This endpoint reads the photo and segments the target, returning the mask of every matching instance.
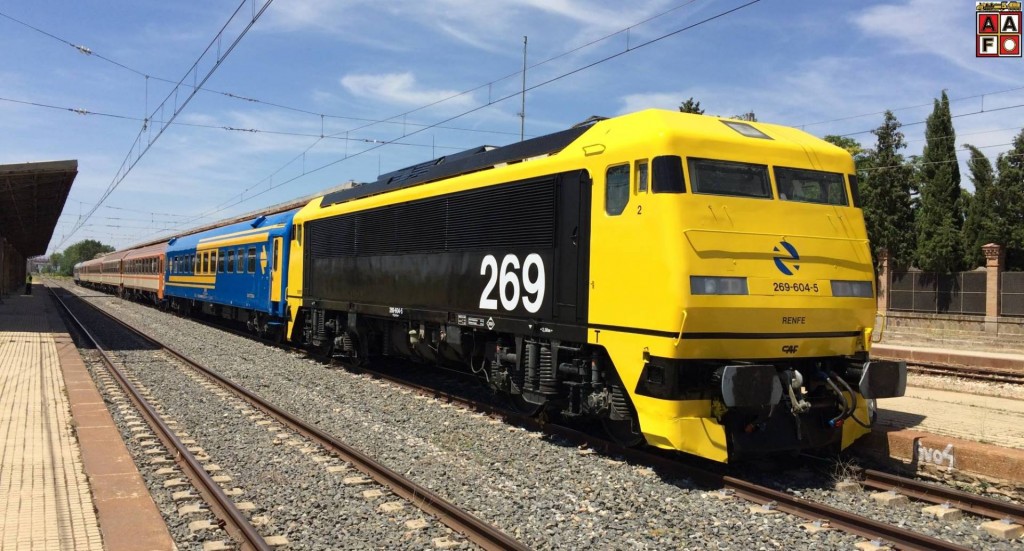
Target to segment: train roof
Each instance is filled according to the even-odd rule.
[[[162,254],[166,251],[166,243],[160,243],[152,245],[128,250],[127,254],[122,258],[126,260]]]
[[[538,137],[501,147],[481,146],[400,169],[380,176],[377,181],[363,184],[326,194],[321,200],[320,206],[323,207],[356,199],[491,168],[497,165],[513,163],[534,157],[556,153],[574,141],[588,130],[593,119],[589,119],[585,123],[566,130]]]
[[[298,209],[293,209],[286,212],[258,216],[243,222],[234,223],[200,232],[173,238],[168,243],[167,251],[172,251],[196,248],[201,241],[211,238],[219,237],[262,229],[269,230],[279,228],[284,228],[291,224],[293,218]]]
[[[515,163],[533,158],[558,154],[593,129],[602,136],[612,131],[616,132],[615,140],[650,140],[672,136],[704,143],[717,143],[724,147],[737,146],[757,146],[766,151],[787,150],[812,157],[846,160],[850,156],[846,151],[801,130],[780,125],[655,109],[649,109],[613,118],[592,117],[568,129],[501,147],[481,146],[400,169],[383,175],[374,181],[327,193],[321,198],[319,206],[323,208],[331,205]],[[618,129],[627,129],[627,135],[620,134]]]

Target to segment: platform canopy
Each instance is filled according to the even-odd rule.
[[[62,211],[72,184],[78,172],[78,160],[66,160],[0,165],[0,234],[26,258],[45,254],[59,217]]]

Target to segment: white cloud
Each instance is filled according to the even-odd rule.
[[[668,109],[672,110],[677,109],[681,102],[692,95],[682,95],[682,93],[673,93],[656,92],[652,93],[647,93],[629,94],[621,98],[622,107],[618,111],[618,115],[626,114],[646,109],[653,108]]]
[[[975,54],[974,2],[953,3],[930,0],[904,0],[900,2],[873,6],[852,17],[853,23],[869,36],[880,38],[885,41],[881,46],[884,50],[905,54],[928,54],[937,56],[962,68],[1005,82],[1019,82],[1018,73],[1008,74],[1004,71],[994,71],[991,63],[1005,60],[978,59]]]
[[[507,0],[500,2],[482,2],[478,0],[434,0],[428,3],[417,0],[391,0],[384,2],[373,0],[292,0],[281,6],[274,5],[261,25],[265,29],[291,32],[309,30],[341,35],[348,41],[373,45],[380,48],[401,49],[404,37],[413,35],[407,27],[416,26],[442,34],[474,48],[493,53],[509,51],[509,39],[524,34],[563,37],[565,42],[572,42],[582,37],[590,38],[615,31],[665,10],[672,0],[642,0],[626,4],[616,1],[554,0]],[[573,30],[567,33],[561,25],[570,24]],[[420,45],[409,43],[404,48],[416,48]]]
[[[459,90],[430,89],[418,84],[415,76],[410,72],[402,73],[368,74],[351,74],[340,78],[341,85],[351,94],[358,97],[386,103],[410,106],[419,106],[444,101],[445,105],[452,108],[465,108],[475,103],[472,94],[461,94]]]

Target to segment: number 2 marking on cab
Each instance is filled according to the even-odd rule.
[[[498,299],[492,298],[494,288],[498,286],[498,297],[504,310],[513,311],[518,307],[521,298],[523,307],[530,313],[538,312],[543,302],[545,290],[545,270],[543,260],[539,254],[533,253],[526,256],[521,265],[518,257],[513,254],[506,254],[499,265],[495,255],[486,255],[481,261],[480,274],[486,276],[490,272],[489,278],[480,298],[479,307],[485,310],[498,310]],[[522,288],[520,289],[520,272]],[[525,293],[521,297],[521,290]]]

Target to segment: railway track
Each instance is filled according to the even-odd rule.
[[[273,549],[221,487],[206,470],[197,457],[163,419],[153,406],[117,365],[117,361],[104,348],[58,293],[49,288],[52,297],[61,307],[78,332],[85,340],[100,356],[106,369],[114,378],[168,450],[173,450],[178,458],[177,463],[195,487],[199,490],[204,501],[209,504],[214,515],[223,523],[222,528],[238,542],[242,549],[265,551]]]
[[[940,364],[907,363],[908,370],[912,373],[935,375],[950,376],[983,381],[1017,384],[1024,384],[1024,373],[1015,371]]]
[[[430,490],[393,471],[366,454],[282,410],[251,392],[222,377],[217,373],[99,309],[88,305],[112,322],[142,339],[237,396],[280,423],[339,457],[374,481],[438,520],[449,528],[461,534],[482,548],[490,550],[525,550],[526,546],[468,512],[449,502]],[[183,467],[211,505],[215,514],[224,524],[227,531],[246,549],[272,549],[258,531],[206,471],[201,463],[140,393],[117,366],[115,360],[101,347],[58,294],[50,289],[54,297],[81,331],[103,356],[104,362],[152,426],[158,431],[168,448],[176,451]]]
[[[677,459],[640,450],[622,449],[609,442],[567,427],[517,415],[513,412],[451,394],[433,387],[417,385],[383,372],[362,370],[373,377],[389,381],[438,400],[502,418],[510,423],[557,436],[573,443],[601,451],[606,455],[622,457],[631,462],[651,467],[671,477],[692,479],[708,489],[725,489],[732,495],[749,501],[762,507],[792,514],[814,523],[823,524],[872,540],[887,542],[899,549],[965,549],[965,547],[894,525],[880,522],[743,480],[681,463]],[[943,487],[925,484],[875,471],[864,471],[863,488],[885,491],[893,488],[913,499],[939,504],[949,503],[967,512],[999,519],[1004,518],[1018,519],[1022,513],[1020,509],[1007,504],[968,494],[950,491]],[[885,480],[890,486],[881,486]]]
[[[875,541],[891,544],[897,549],[947,551],[971,549],[963,546],[812,501],[742,479],[681,462],[675,457],[642,449],[624,448],[610,441],[560,424],[544,422],[484,403],[466,399],[425,385],[410,382],[390,374],[364,368],[359,368],[368,374],[446,402],[499,417],[512,424],[558,436],[578,445],[584,445],[608,455],[619,456],[629,461],[648,466],[673,477],[688,478],[709,489],[718,489],[726,495],[738,497],[769,510],[776,510],[802,518],[817,526],[827,526]],[[866,489],[896,492],[915,500],[936,504],[948,504],[967,512],[992,519],[1010,519],[1017,522],[1024,520],[1024,506],[958,491],[938,485],[873,470],[863,470],[861,485]]]

